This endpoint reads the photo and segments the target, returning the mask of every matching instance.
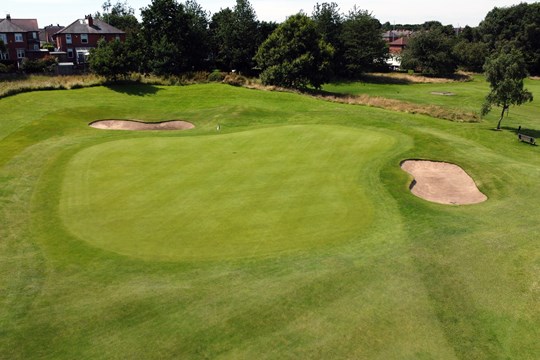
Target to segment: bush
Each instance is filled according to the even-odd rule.
[[[4,64],[0,63],[0,74],[4,74],[10,72],[10,67]]]
[[[239,75],[235,73],[231,73],[233,74],[228,74],[223,80],[224,83],[234,86],[243,86],[247,84],[248,83],[248,79],[246,77]]]
[[[222,82],[225,78],[225,74],[219,71],[220,70],[216,70],[209,74],[207,80],[211,82]]]
[[[54,71],[57,63],[57,59],[50,56],[46,56],[45,58],[36,60],[25,59],[22,64],[21,68],[24,72],[29,73],[45,73]]]

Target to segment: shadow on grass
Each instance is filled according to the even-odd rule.
[[[132,96],[148,96],[157,94],[161,89],[158,87],[153,85],[134,82],[122,81],[124,82],[117,82],[105,84],[106,87],[116,92]]]
[[[540,130],[531,129],[523,128],[520,129],[518,128],[506,126],[501,126],[501,129],[513,132],[517,135],[519,133],[539,139],[540,137]]]

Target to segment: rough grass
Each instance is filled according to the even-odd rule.
[[[0,100],[0,355],[6,359],[141,358],[292,358],[529,359],[537,357],[540,323],[538,274],[540,190],[538,184],[540,161],[537,147],[517,142],[515,131],[519,124],[533,133],[538,131],[538,101],[511,110],[503,132],[491,131],[497,121],[494,113],[479,123],[454,123],[425,116],[329,102],[291,93],[259,91],[216,84],[175,87],[148,85],[127,85],[21,94]],[[380,158],[365,162],[367,155],[352,145],[349,153],[330,159],[338,165],[342,159],[357,180],[343,183],[346,194],[368,189],[374,215],[372,225],[329,247],[306,247],[295,253],[216,260],[143,259],[96,246],[71,231],[58,205],[66,201],[62,188],[72,183],[73,167],[86,152],[124,142],[138,147],[125,147],[122,151],[139,155],[132,170],[122,157],[111,157],[110,166],[128,166],[125,181],[142,177],[146,187],[152,171],[159,173],[155,157],[145,157],[145,145],[162,146],[164,158],[172,159],[170,142],[195,146],[185,151],[192,156],[198,140],[226,139],[237,145],[242,134],[252,135],[262,149],[272,148],[286,158],[290,150],[303,148],[300,134],[283,144],[280,136],[256,136],[297,126],[325,134],[305,148],[321,156],[301,156],[298,169],[305,169],[304,160],[313,160],[313,173],[318,176],[331,170],[324,155],[345,145],[332,129],[362,141],[368,134],[383,134],[394,141],[386,153],[374,154]],[[407,188],[411,179],[398,166],[406,158],[443,160],[461,165],[490,199],[483,204],[459,207],[431,204],[412,195]],[[198,126],[188,132],[113,132],[88,128],[88,122],[105,118],[135,118],[147,121],[182,118]],[[451,91],[473,93],[464,107],[477,107],[485,93],[475,95],[482,83],[463,83]],[[425,91],[422,83],[399,89],[414,98]],[[357,229],[358,216],[340,223],[342,230]],[[122,174],[112,169],[89,167],[118,180]],[[527,86],[539,98],[539,82],[529,81]],[[443,97],[440,106],[455,107],[452,97]],[[339,182],[344,173],[336,171],[325,175]],[[239,168],[248,173],[256,173],[257,164]],[[153,218],[161,206],[144,209]],[[351,204],[348,199],[332,204],[338,208]],[[199,149],[201,167],[205,164],[205,149]],[[318,224],[306,222],[301,229],[317,228]],[[89,207],[97,199],[88,193]],[[208,181],[199,175],[190,181]],[[221,239],[234,241],[235,233]],[[171,199],[178,193],[168,187]],[[222,173],[209,171],[204,178]],[[306,173],[308,183],[318,183]],[[116,206],[134,209],[124,202]],[[159,235],[160,227],[148,229]],[[221,124],[221,132],[214,131],[217,123]]]

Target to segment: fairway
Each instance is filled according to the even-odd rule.
[[[497,110],[478,123],[458,123],[416,114],[331,102],[296,93],[255,90],[215,83],[185,86],[119,85],[21,94],[0,99],[0,359],[535,359],[540,352],[539,270],[540,148],[518,141],[517,127],[538,138],[540,106],[538,100],[512,109],[501,130],[496,132]],[[455,164],[470,176],[487,201],[470,205],[438,204],[416,197],[409,189],[414,177],[399,166],[408,159]],[[478,76],[472,82],[434,85],[331,84],[332,91],[349,91],[430,104],[433,97],[444,108],[480,109],[486,83]],[[89,127],[97,119],[136,119],[144,124],[176,119],[194,125],[187,131],[114,131]],[[528,80],[527,86],[540,99],[540,80]],[[456,96],[431,96],[430,91],[451,91]]]
[[[372,221],[374,200],[381,196],[371,193],[367,183],[376,175],[364,170],[367,164],[383,156],[393,138],[369,131],[354,131],[341,127],[319,126],[288,126],[223,135],[192,138],[150,138],[114,141],[88,148],[75,155],[67,167],[61,199],[61,214],[68,228],[77,236],[101,248],[142,258],[185,260],[235,258],[283,253],[358,239]]]

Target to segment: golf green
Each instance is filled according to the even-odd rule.
[[[269,256],[294,252],[357,240],[372,222],[376,195],[371,193],[368,184],[379,175],[366,168],[383,158],[395,140],[391,136],[378,132],[323,125],[273,127],[230,134],[220,134],[192,137],[157,137],[129,138],[102,143],[85,149],[75,154],[67,165],[61,193],[60,214],[68,230],[78,237],[97,247],[132,257],[159,260],[209,260]]]

